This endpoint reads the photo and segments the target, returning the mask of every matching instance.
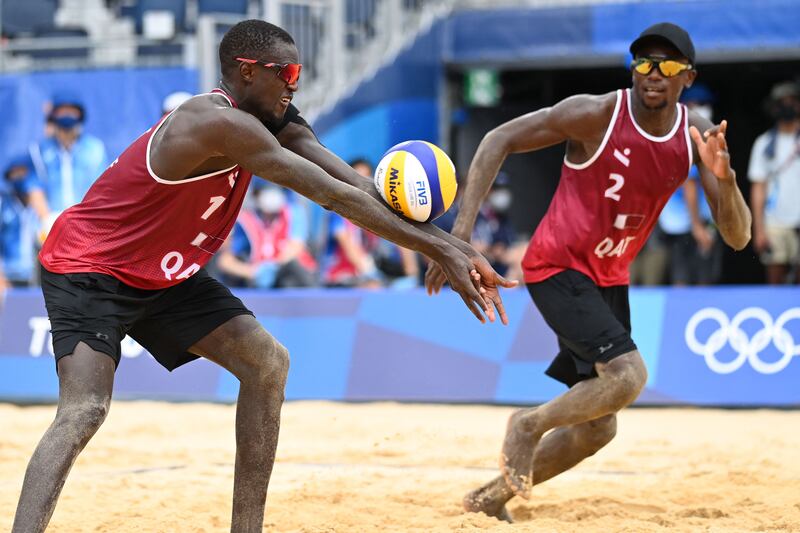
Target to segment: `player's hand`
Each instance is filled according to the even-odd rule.
[[[508,319],[499,291],[499,287],[508,288],[513,288],[518,285],[518,281],[511,281],[498,274],[486,259],[482,255],[478,254],[470,258],[473,264],[480,277],[483,298],[492,304],[496,309],[501,321],[504,325],[508,325]]]
[[[425,285],[428,295],[438,294],[446,281],[446,277],[439,264],[434,261],[429,261],[424,280]]]
[[[465,304],[481,323],[485,323],[484,313],[491,323],[496,319],[493,307],[483,298],[480,276],[470,260],[466,255],[453,248],[451,252],[445,253],[439,261],[439,265],[450,284],[451,288],[460,295]]]
[[[698,129],[694,126],[690,127],[689,132],[697,148],[700,157],[704,165],[720,180],[730,180],[735,179],[735,174],[730,165],[730,158],[725,137],[727,126],[727,121],[723,120],[720,124],[706,131],[701,135]]]

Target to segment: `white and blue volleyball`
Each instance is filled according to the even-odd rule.
[[[457,187],[455,168],[449,157],[438,147],[428,142],[415,140],[399,143],[388,150],[383,156],[375,171],[374,184],[384,200],[397,212],[410,219],[421,222],[428,222],[440,216],[451,206],[456,195]]]

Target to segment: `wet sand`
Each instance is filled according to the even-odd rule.
[[[668,409],[629,409],[620,415],[618,436],[610,445],[569,472],[534,488],[530,502],[515,498],[508,506],[517,523],[511,526],[480,514],[464,514],[459,503],[464,493],[495,476],[504,425],[511,407],[293,402],[284,407],[282,433],[269,496],[265,531],[318,533],[491,531],[496,532],[800,532],[800,411]],[[108,420],[73,467],[48,532],[215,532],[228,530],[234,458],[233,405],[114,402]],[[0,530],[9,531],[27,460],[55,412],[54,406],[22,407],[0,404]]]

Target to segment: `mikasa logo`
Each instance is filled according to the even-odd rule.
[[[390,168],[389,185],[389,194],[391,203],[394,208],[398,210],[402,210],[402,206],[399,202],[399,199],[397,193],[398,182],[400,181],[399,174],[399,170],[396,168]]]

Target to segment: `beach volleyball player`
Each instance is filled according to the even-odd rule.
[[[44,531],[74,460],[107,416],[122,337],[130,334],[169,371],[202,355],[233,373],[241,381],[236,416],[236,452],[231,530],[238,532],[261,532],[268,481],[272,470],[289,360],[287,350],[263,329],[243,303],[203,270],[203,266],[224,241],[235,221],[253,173],[290,188],[366,228],[405,247],[415,249],[440,264],[469,309],[483,322],[482,312],[494,320],[494,305],[505,321],[495,283],[504,283],[481,256],[457,239],[429,225],[410,224],[391,212],[372,185],[322,146],[291,104],[301,71],[297,50],[288,32],[266,22],[250,20],[231,27],[219,47],[223,79],[218,90],[191,98],[132,143],[95,183],[81,203],[63,213],[55,223],[41,252],[43,292],[51,325],[60,388],[57,415],[36,449],[26,472],[13,526],[14,533]]]
[[[502,476],[465,496],[465,509],[509,519],[504,504],[516,494],[527,498],[533,486],[569,469],[607,444],[616,435],[616,412],[633,402],[645,385],[648,372],[631,336],[627,268],[647,239],[665,202],[686,178],[693,163],[697,164],[713,216],[725,243],[740,251],[750,239],[751,216],[736,183],[725,141],[726,121],[717,126],[678,103],[681,91],[692,84],[696,76],[694,46],[687,32],[671,23],[660,23],[647,28],[632,44],[632,88],[601,95],[579,95],[507,122],[485,135],[469,168],[465,192],[453,233],[468,241],[480,204],[508,154],[530,152],[566,141],[566,151],[560,181],[547,213],[536,230],[522,263],[528,289],[538,309],[558,337],[560,351],[546,373],[570,387],[567,392],[540,406],[515,412],[510,418],[501,456]],[[425,276],[429,291],[437,291],[444,279],[434,265]]]

